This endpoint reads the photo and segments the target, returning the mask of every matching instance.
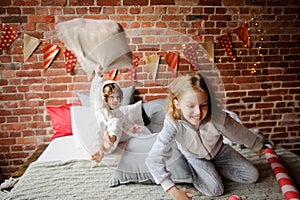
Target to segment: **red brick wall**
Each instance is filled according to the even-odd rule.
[[[50,137],[53,133],[49,116],[45,110],[47,105],[60,105],[75,100],[77,91],[86,91],[90,84],[78,63],[72,74],[66,74],[62,50],[47,71],[43,71],[43,54],[40,46],[27,62],[23,63],[23,34],[27,33],[44,41],[48,41],[62,46],[55,34],[54,28],[56,23],[78,17],[116,20],[127,30],[142,28],[165,28],[178,31],[201,42],[213,40],[215,44],[215,62],[222,76],[226,94],[226,108],[237,113],[249,128],[257,127],[265,134],[267,138],[288,149],[299,152],[300,148],[299,102],[300,98],[299,78],[300,66],[300,31],[299,0],[217,0],[203,1],[189,0],[185,1],[179,0],[125,0],[121,1],[93,0],[84,0],[80,1],[70,0],[36,0],[30,1],[6,0],[0,2],[0,17],[1,23],[8,24],[21,31],[19,37],[0,56],[1,84],[0,105],[0,160],[0,168],[1,176],[7,178],[33,153],[39,144],[50,142]],[[162,60],[157,79],[154,83],[149,73],[145,72],[143,67],[139,67],[137,71],[137,88],[136,97],[148,100],[166,96],[165,87],[172,78],[172,73]],[[242,42],[233,34],[233,54],[237,58],[234,62],[229,60],[224,51],[217,42],[217,37],[229,30],[235,29],[246,21],[250,22],[253,15],[257,20],[250,25],[252,45],[251,49],[244,48]],[[179,68],[180,72],[190,70],[189,66],[183,63]],[[141,58],[154,52],[136,52]],[[123,81],[125,85],[129,85],[131,81]],[[129,80],[126,73],[124,78]]]

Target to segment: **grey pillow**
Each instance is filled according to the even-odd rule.
[[[128,86],[130,87],[121,88],[123,92],[123,98],[122,105],[128,105],[132,103],[133,103],[133,95],[135,91],[135,86]]]
[[[130,87],[121,88],[123,92],[123,98],[122,105],[128,105],[132,103],[133,101],[133,94],[135,91],[135,86],[128,86]],[[78,95],[78,97],[81,102],[82,106],[90,107],[90,103],[89,94],[88,92],[80,92],[76,94]]]
[[[158,99],[143,103],[143,107],[150,120],[150,124],[146,126],[152,133],[156,133],[160,132],[163,126],[163,124],[165,116],[165,107],[166,99],[164,98],[162,99]]]
[[[154,180],[145,163],[145,160],[149,151],[151,150],[153,144],[156,139],[157,134],[158,133],[140,137],[134,137],[130,138],[122,155],[116,170],[114,174],[110,180],[108,185],[111,187],[129,183],[155,183]],[[167,162],[167,168],[172,174],[171,179],[176,183],[192,183],[192,174],[188,165],[185,159],[174,143],[172,150],[172,154],[171,158]]]

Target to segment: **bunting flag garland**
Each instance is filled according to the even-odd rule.
[[[183,54],[187,60],[188,61],[193,65],[196,65],[197,63],[197,54],[194,46],[192,45],[185,45],[183,50]]]
[[[127,71],[129,75],[130,80],[133,82],[135,77],[136,69],[138,67],[139,61],[140,60],[139,57],[134,57],[133,62],[133,68],[127,68]]]
[[[118,74],[118,69],[116,68],[117,69],[113,69],[108,72],[109,79],[112,80],[116,80],[116,78]]]
[[[214,62],[214,43],[213,41],[209,41],[207,42],[206,42],[202,44],[201,45],[205,51],[206,51],[210,61],[213,62]]]
[[[165,54],[165,59],[169,67],[171,67],[172,70],[174,75],[174,77],[175,79],[176,75],[178,64],[178,54],[175,52],[170,52]]]
[[[69,73],[73,70],[77,61],[77,57],[70,51],[71,50],[65,49],[64,53],[66,68],[66,72]]]
[[[130,79],[133,83],[135,76],[135,69],[133,68],[127,68],[127,71]]]
[[[20,32],[14,29],[10,26],[5,24],[2,24],[2,32],[0,46],[0,52],[1,52],[7,48],[18,36]]]
[[[183,45],[183,54],[178,55],[178,52],[169,52],[164,54],[164,58],[167,64],[172,70],[175,79],[177,75],[179,60],[179,56],[184,56],[194,70],[197,71],[203,55],[209,59],[209,61],[214,62],[214,41],[210,41],[200,44],[191,43]],[[237,59],[233,57],[232,34],[236,34],[246,47],[250,48],[250,35],[249,26],[251,27],[250,23],[246,22],[239,27],[227,32],[226,34],[220,35],[216,38],[218,43],[225,51],[227,56],[228,56],[234,61]],[[2,31],[0,43],[0,53],[11,45],[12,42],[17,38],[21,31],[15,29],[7,24],[1,24]],[[42,49],[44,53],[44,70],[46,71],[50,66],[52,62],[60,50],[60,46],[46,42],[42,42]],[[34,52],[41,42],[41,40],[24,33],[23,44],[23,52],[24,62],[26,62]],[[145,63],[145,70],[151,73],[152,78],[155,80],[157,75],[160,56],[158,55],[152,55],[150,56],[146,56]],[[66,72],[69,73],[73,70],[77,62],[80,61],[70,50],[65,49],[64,53],[66,68]],[[134,80],[137,67],[139,60],[136,56],[133,68],[128,68],[126,69],[132,82]],[[113,79],[119,79],[116,77],[123,74],[121,73],[118,75],[118,71],[111,70],[111,75]],[[257,22],[254,26],[258,26]],[[261,32],[260,28],[257,32]],[[254,17],[250,20],[253,21]],[[219,61],[222,62],[220,57]],[[260,55],[262,54],[258,51]]]
[[[228,56],[233,60],[235,60],[234,56],[233,58],[232,49],[232,37],[230,33],[226,33],[228,34],[220,36],[217,39],[219,44],[224,48]]]
[[[247,23],[243,23],[245,24],[234,30],[234,31],[243,42],[245,46],[245,47],[249,47],[250,49],[250,35],[248,29]]]
[[[156,78],[157,73],[160,57],[159,55],[149,55],[151,56],[146,56],[146,68],[150,73],[154,81]]]
[[[197,57],[197,46],[193,45],[184,45],[183,54],[186,59],[191,63],[192,67],[195,70],[193,71],[197,71],[197,66],[196,68],[198,60]]]
[[[140,61],[139,57],[135,56],[133,60],[133,67],[136,68],[137,68],[139,64],[139,59]]]
[[[31,36],[27,34],[24,34],[23,44],[24,48],[23,50],[24,58],[24,62],[26,62],[30,56],[31,56],[34,51],[38,46],[40,44],[40,40],[37,38]]]
[[[60,49],[57,45],[51,44],[47,42],[43,42],[42,45],[43,45],[44,59],[44,68],[45,72],[47,70],[54,59],[55,57],[58,53]]]

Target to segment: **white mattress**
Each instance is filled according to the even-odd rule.
[[[90,159],[90,155],[89,154],[81,145],[77,145],[75,141],[75,139],[73,135],[69,136],[61,137],[54,139],[53,142],[52,140],[48,146],[38,159],[37,161],[39,162],[56,161],[67,161],[77,159]]]
[[[80,160],[90,160],[90,154],[84,149],[82,145],[78,145],[76,138],[72,135],[70,136],[60,137],[55,139],[52,141],[50,143],[45,150],[40,156],[37,160],[37,162],[61,161]],[[125,143],[119,145],[120,148],[117,148],[117,151],[112,154],[106,155],[103,160],[103,161],[107,161],[118,160],[120,157],[125,146]]]

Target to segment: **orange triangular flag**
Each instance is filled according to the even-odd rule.
[[[250,49],[250,35],[248,29],[247,23],[243,23],[245,24],[234,30],[234,31],[243,42],[245,46],[245,47],[249,47]]]
[[[160,60],[160,56],[158,55],[149,55],[151,56],[146,56],[146,68],[150,73],[154,81],[156,78],[158,68],[159,60]]]
[[[40,43],[40,39],[30,36],[31,35],[24,34],[23,44],[24,46],[23,52],[24,56],[24,62],[26,62],[31,55],[38,46]]]
[[[116,68],[117,69],[113,69],[109,71],[108,75],[111,80],[116,80],[116,78],[118,74],[118,69]]]
[[[44,70],[46,71],[49,67],[52,62],[59,51],[60,50],[58,46],[53,44],[51,44],[47,42],[43,42],[43,46],[44,58]]]
[[[169,67],[171,67],[171,68],[173,72],[175,78],[176,76],[177,69],[178,63],[178,54],[175,52],[170,52],[165,54],[165,59]]]

